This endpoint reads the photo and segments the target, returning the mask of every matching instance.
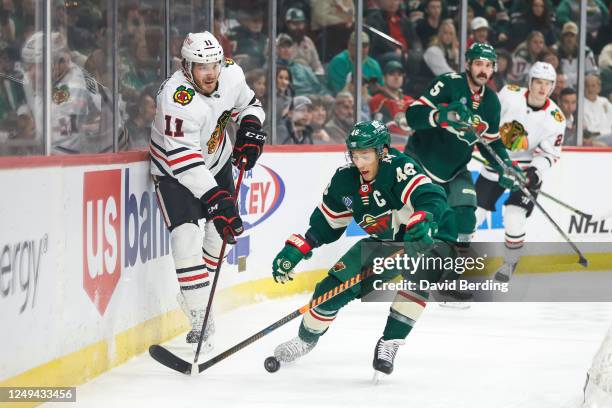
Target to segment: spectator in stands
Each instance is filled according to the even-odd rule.
[[[578,61],[578,43],[577,39],[578,35],[578,28],[576,24],[570,21],[563,25],[560,42],[558,45],[558,52],[560,60],[561,71],[567,76],[567,85],[571,87],[575,88],[577,83]],[[585,74],[597,73],[598,70],[593,53],[588,46],[585,50]]]
[[[282,33],[277,36],[277,49],[278,59],[277,64],[284,65],[288,67],[292,77],[292,85],[296,95],[305,95],[328,94],[327,90],[319,81],[317,77],[309,66],[303,65],[295,61],[293,53],[294,51],[292,38],[286,34]]]
[[[310,67],[313,72],[318,76],[324,76],[324,70],[314,43],[310,37],[306,35],[306,25],[304,12],[296,8],[290,8],[287,12],[285,18],[286,26],[286,33],[292,38],[293,42],[292,48],[293,48],[294,61],[300,64]]]
[[[284,144],[290,143],[297,144],[313,144],[313,129],[311,125],[312,117],[312,102],[307,96],[296,96],[293,101],[292,125],[290,128],[289,137],[282,142]]]
[[[311,98],[312,104],[312,111],[311,126],[313,129],[313,139],[316,144],[321,143],[330,143],[330,138],[324,128],[325,124],[327,121],[327,105],[324,98],[318,97]]]
[[[353,0],[311,0],[312,11],[311,28],[314,36],[318,38],[317,42],[320,53],[320,58],[323,63],[327,63],[334,56],[343,50],[353,29],[354,17],[354,4]]]
[[[125,30],[125,38],[138,38],[144,40],[146,39],[146,29],[145,20],[140,8],[138,0],[128,0],[126,7],[125,14],[120,14],[125,18],[123,26]]]
[[[511,81],[522,86],[526,86],[527,75],[532,65],[537,61],[539,56],[545,49],[545,42],[543,34],[538,31],[532,31],[527,38],[527,40],[519,45],[514,52],[513,59],[513,70],[510,77]]]
[[[258,9],[251,9],[249,10],[242,10],[238,12],[238,19],[241,25],[234,29],[230,38],[236,42],[234,57],[240,65],[246,65],[242,62],[248,58],[247,65],[257,67],[263,66],[265,61],[265,53],[267,41],[267,36],[263,32],[263,12]]]
[[[488,21],[482,17],[476,17],[470,22],[471,34],[468,38],[467,44],[467,48],[471,47],[474,42],[483,43],[489,44],[489,35],[490,29]]]
[[[330,143],[337,144],[344,144],[354,122],[354,117],[353,113],[354,107],[354,100],[352,94],[348,92],[341,92],[336,95],[332,113],[329,120],[324,128],[330,138]]]
[[[567,87],[567,80],[565,74],[564,74],[557,72],[555,84],[555,88],[554,88],[550,97],[550,98],[558,104],[560,99],[561,91],[565,88]]]
[[[0,42],[5,44],[9,44],[16,40],[16,31],[15,22],[10,13],[9,10],[6,9],[4,4],[0,4]]]
[[[600,0],[586,0],[587,12],[587,45],[593,46],[597,43],[599,30],[608,23],[609,13],[608,7],[604,1]],[[556,10],[556,17],[558,25],[564,25],[569,22],[579,21],[580,17],[579,11],[580,2],[572,0],[561,0]]]
[[[280,141],[284,140],[289,136],[290,122],[293,109],[293,102],[294,92],[291,83],[292,81],[290,72],[288,67],[283,65],[277,65],[276,80],[277,97],[276,100],[277,139]]]
[[[442,13],[442,0],[426,0],[424,3],[424,18],[419,19],[416,23],[416,32],[419,37],[420,41],[423,46],[430,44],[432,38],[436,36],[438,32],[442,19],[441,17]]]
[[[523,3],[523,8],[513,13],[511,22],[512,30],[512,35],[509,41],[509,47],[514,48],[519,44],[522,39],[527,37],[529,33],[535,30],[541,32],[544,36],[546,46],[551,47],[557,42],[557,32],[553,22],[553,13],[550,8],[552,5],[545,0],[528,0]]]
[[[224,57],[231,58],[233,57],[233,45],[231,40],[226,34],[223,23],[224,19],[223,14],[223,10],[215,8],[214,14],[213,27],[213,33],[219,42],[222,48],[224,53]],[[182,40],[178,45],[179,56],[180,54],[180,49],[182,45]],[[171,40],[171,42],[174,38],[174,33]],[[174,26],[170,29],[176,29]],[[180,35],[179,38],[183,38]]]
[[[276,79],[277,97],[277,117],[279,118],[287,116],[292,109],[292,102],[294,95],[294,91],[291,84],[292,82],[291,73],[287,66],[279,65],[277,67]]]
[[[366,23],[372,27],[388,35],[401,44],[401,48],[387,40],[379,36],[375,35],[371,38],[371,48],[370,53],[377,61],[386,61],[390,59],[400,59],[405,57],[404,52],[412,53],[420,55],[422,51],[422,46],[415,30],[413,23],[402,14],[400,8],[400,0],[376,0],[378,8],[368,10],[366,18]]]
[[[409,134],[405,117],[405,112],[414,99],[412,97],[403,94],[402,89],[404,81],[404,71],[402,65],[398,61],[392,60],[384,66],[384,86],[379,88],[374,92],[369,104],[373,120],[378,120],[386,124],[391,133],[406,136]]]
[[[459,58],[459,46],[454,25],[451,19],[447,19],[442,22],[437,35],[425,52],[423,58],[427,68],[431,73],[431,79],[436,76],[450,72],[456,72],[458,68]]]
[[[346,49],[334,57],[330,62],[327,68],[327,87],[334,95],[346,88],[350,74],[354,71],[355,49],[355,45],[356,39],[354,31],[350,37]],[[374,78],[379,85],[383,85],[382,71],[379,63],[368,55],[370,45],[370,41],[369,37],[366,33],[362,33],[362,54],[363,58],[362,69],[363,78],[367,80]]]
[[[550,48],[543,51],[539,58],[540,61],[546,62],[552,65],[555,70],[555,71],[559,72],[561,71],[559,58],[557,53],[554,49]]]
[[[497,38],[495,38],[493,42],[498,46],[504,46],[508,39],[508,34],[509,16],[507,11],[502,2],[495,0],[469,0],[468,5],[473,9],[474,17],[482,17],[488,20],[493,26],[493,31],[497,33]]]
[[[267,88],[266,81],[266,70],[259,68],[246,72],[245,77],[246,81],[249,86],[254,92],[256,97],[264,106],[265,111],[266,99],[266,92]]]
[[[509,76],[512,71],[512,56],[507,50],[503,49],[497,49],[497,56],[498,57],[497,64],[497,71],[492,77],[489,81],[487,85],[492,89],[497,92],[501,90],[509,81]]]
[[[589,139],[607,142],[612,136],[612,103],[606,98],[600,96],[601,88],[601,82],[599,76],[592,74],[588,74],[585,79],[584,119],[585,130],[584,135],[585,140]]]
[[[572,88],[568,88],[566,87],[561,90],[558,102],[560,108],[566,120],[566,126],[564,138],[564,145],[573,146],[577,145],[577,134],[574,114],[575,114],[577,107],[577,96],[576,91]]]
[[[130,38],[129,44],[129,48],[122,58],[120,84],[123,92],[129,101],[136,101],[140,90],[153,82],[158,80],[156,72],[151,63],[148,52],[146,41],[138,36]]]
[[[601,82],[602,80],[602,95],[606,97],[612,102],[612,42],[603,48],[600,54],[598,62],[599,63]]]
[[[0,43],[0,132],[4,132],[12,133],[15,129],[17,118],[17,108],[21,105],[25,103],[25,96],[22,84],[20,82],[22,74],[15,69],[15,63],[18,58],[14,54],[16,50],[12,49],[5,43]]]
[[[156,103],[152,96],[147,93],[147,91],[142,91],[137,103],[132,104],[129,114],[129,118],[126,124],[128,135],[129,144],[128,145],[130,150],[137,149],[144,149],[148,148],[150,140],[151,126],[155,117],[156,107]]]

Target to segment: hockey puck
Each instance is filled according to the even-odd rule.
[[[264,362],[264,366],[266,370],[267,371],[271,373],[278,371],[280,367],[280,362],[273,356],[269,356],[271,357],[266,358]]]

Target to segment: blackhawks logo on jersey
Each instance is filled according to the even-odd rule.
[[[364,231],[370,235],[375,235],[380,234],[384,232],[389,229],[390,224],[391,220],[391,215],[389,211],[388,211],[380,215],[374,216],[369,214],[365,214],[362,220],[359,224],[360,227],[364,229]]]
[[[235,64],[234,60],[230,58],[227,58],[226,56],[225,60],[225,64],[226,66],[233,65]]]
[[[186,87],[182,85],[177,88],[173,96],[174,102],[178,103],[184,106],[189,104],[193,99],[195,93],[194,89]]]
[[[508,90],[516,92],[520,91],[520,86],[512,84],[510,84],[506,86]]]
[[[231,117],[231,111],[224,111],[217,120],[217,124],[207,144],[208,150],[208,154],[213,154],[217,149],[219,145],[226,126],[228,122]]]
[[[563,115],[560,111],[559,109],[554,109],[556,110],[551,111],[551,114],[555,120],[559,122],[563,122],[565,119]]]
[[[508,149],[512,151],[522,150],[526,150],[528,148],[528,144],[527,133],[523,125],[519,122],[515,120],[511,122],[507,122],[503,124],[500,128],[500,134],[502,141],[506,147]]]
[[[52,99],[55,104],[59,105],[69,100],[70,94],[68,86],[64,84],[64,85],[54,88],[52,94]]]

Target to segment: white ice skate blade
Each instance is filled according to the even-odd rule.
[[[439,306],[445,308],[463,310],[469,309],[471,306],[469,303],[465,302],[438,302]]]
[[[387,375],[379,371],[375,370],[374,371],[374,372],[372,380],[373,385],[377,385],[380,383],[381,379],[387,376]]]

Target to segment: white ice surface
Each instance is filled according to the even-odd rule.
[[[157,363],[145,353],[77,388],[77,407],[315,407],[522,408],[575,408],[580,401],[586,371],[612,320],[612,303],[477,303],[467,310],[445,309],[431,302],[396,357],[395,372],[375,386],[371,382],[373,371],[371,367],[373,348],[386,322],[389,303],[363,303],[355,301],[342,310],[330,329],[311,353],[292,365],[285,365],[275,374],[266,373],[262,361],[273,352],[275,345],[296,335],[299,318],[293,321],[195,377],[179,374]],[[216,349],[201,358],[201,362],[219,353],[300,306],[308,300],[306,294],[250,306],[217,316]],[[180,345],[183,336],[170,342]]]

